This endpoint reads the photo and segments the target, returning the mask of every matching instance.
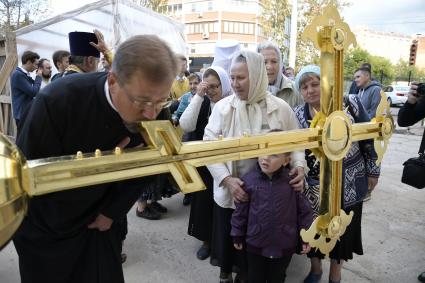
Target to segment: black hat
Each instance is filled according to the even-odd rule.
[[[68,34],[69,40],[70,50],[71,56],[92,56],[98,58],[100,57],[100,52],[94,47],[90,45],[90,42],[98,43],[97,37],[94,33],[82,32],[71,32]]]

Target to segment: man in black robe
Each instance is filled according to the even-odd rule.
[[[110,73],[75,74],[53,82],[42,90],[35,100],[18,139],[17,144],[28,159],[74,154],[78,151],[93,152],[97,149],[110,150],[116,147],[132,147],[140,145],[143,141],[135,126],[138,121],[157,119],[163,108],[167,106],[167,100],[177,69],[177,64],[174,54],[168,46],[155,35],[134,36],[119,46]],[[32,198],[29,203],[28,213],[13,240],[18,253],[21,278],[22,282],[47,283],[110,283],[124,282],[121,260],[122,221],[139,196],[144,179],[135,179],[58,192]]]

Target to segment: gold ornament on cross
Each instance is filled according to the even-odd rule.
[[[0,173],[0,247],[5,245],[12,237],[25,216],[30,197],[70,189],[169,172],[173,176],[183,193],[195,192],[206,188],[195,167],[211,164],[247,159],[261,156],[307,149],[313,150],[321,161],[320,180],[321,213],[309,229],[301,233],[303,240],[327,255],[351,221],[352,213],[346,215],[341,209],[341,193],[342,159],[346,154],[352,142],[367,139],[375,139],[375,148],[381,160],[393,130],[393,123],[385,97],[381,96],[381,101],[375,118],[371,122],[352,124],[342,109],[342,96],[343,52],[355,39],[348,26],[342,22],[335,7],[329,6],[324,10],[324,14],[315,19],[312,25],[306,28],[305,35],[309,37],[321,51],[321,110],[316,116],[311,128],[291,131],[269,133],[265,135],[251,136],[245,135],[239,138],[220,138],[215,141],[207,141],[181,142],[181,134],[167,121],[140,122],[140,130],[147,139],[145,148],[122,150],[118,148],[104,153],[97,149],[94,153],[85,153],[79,152],[74,155],[47,158],[27,161],[17,147],[3,135],[0,135],[0,162],[2,169]]]

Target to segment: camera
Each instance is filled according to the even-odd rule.
[[[418,83],[417,86],[417,92],[418,96],[425,96],[425,83]]]

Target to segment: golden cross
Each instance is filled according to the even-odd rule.
[[[25,215],[29,197],[54,192],[97,184],[170,172],[184,193],[194,192],[205,188],[196,168],[203,165],[247,159],[272,154],[308,149],[315,151],[321,162],[321,212],[325,213],[319,216],[308,231],[302,233],[303,240],[318,248],[326,255],[332,249],[335,243],[343,233],[351,218],[340,214],[341,176],[341,162],[352,142],[367,139],[375,139],[375,148],[381,160],[393,128],[393,123],[385,97],[382,97],[377,112],[377,117],[371,122],[351,125],[350,121],[342,110],[342,57],[349,31],[348,26],[339,24],[340,18],[335,8],[327,7],[322,17],[327,20],[316,35],[319,47],[323,48],[321,56],[321,67],[322,107],[312,124],[313,128],[282,132],[275,132],[264,135],[254,136],[245,135],[239,138],[220,138],[214,141],[181,142],[181,136],[168,121],[141,122],[140,129],[147,140],[147,148],[123,150],[117,148],[106,153],[98,150],[91,154],[78,152],[76,155],[26,161],[17,147],[4,136],[0,134],[0,163],[2,167],[0,174],[0,247],[7,243],[19,226]],[[311,236],[320,234],[320,241]],[[339,49],[332,47],[335,41]],[[324,241],[327,237],[331,241]]]

